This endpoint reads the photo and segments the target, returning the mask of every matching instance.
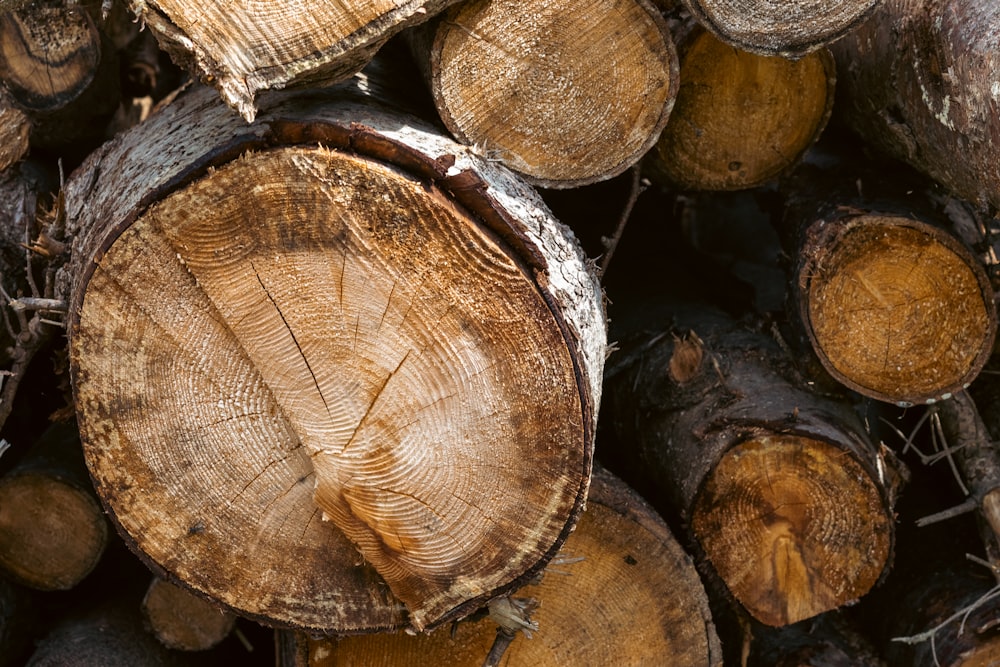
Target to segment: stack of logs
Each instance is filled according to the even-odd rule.
[[[182,0],[0,0],[0,562],[0,667],[11,665],[443,665],[981,665],[1000,659],[995,617],[1000,611],[1000,388],[995,373],[997,259],[991,242],[1000,201],[1000,84],[995,81],[1000,13],[987,1],[815,0],[415,0],[409,3],[195,3]]]

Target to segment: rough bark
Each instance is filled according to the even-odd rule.
[[[997,109],[1000,92],[995,76],[1000,60],[995,45],[1000,23],[1000,6],[992,2],[886,0],[868,23],[832,47],[840,70],[837,113],[871,145],[910,163],[963,198],[983,206],[1000,207],[1000,114]]]
[[[131,8],[156,35],[161,46],[176,61],[197,77],[217,88],[222,98],[249,122],[255,118],[257,95],[265,90],[328,85],[347,78],[364,66],[390,37],[404,28],[424,21],[447,7],[453,0],[369,0],[348,6],[313,0],[291,4],[219,2],[208,4],[183,0],[128,0]]]
[[[680,84],[675,105],[662,134],[645,161],[645,167],[651,177],[665,185],[692,190],[731,190],[751,188],[767,183],[791,169],[824,130],[833,106],[836,72],[833,58],[828,49],[821,48],[795,61],[773,56],[765,56],[734,49],[703,28],[692,26],[690,19],[675,30],[680,58]]]
[[[248,126],[219,104],[211,89],[196,88],[93,155],[65,187],[74,253],[61,277],[71,309],[70,347],[74,387],[86,454],[99,493],[127,539],[168,576],[244,615],[274,623],[340,633],[410,625],[421,630],[465,613],[533,576],[556,553],[577,520],[587,488],[606,340],[600,290],[574,239],[525,184],[410,116],[385,109],[362,92],[372,81],[364,77],[341,89],[268,97],[257,122]]]
[[[597,3],[574,0],[476,0],[453,7],[413,40],[416,57],[422,63],[439,115],[453,135],[491,159],[499,160],[534,184],[550,188],[569,188],[608,179],[628,169],[654,144],[670,113],[679,81],[676,51],[665,21],[647,0],[603,0]]]
[[[25,455],[16,467],[0,479],[0,567],[14,580],[38,590],[65,590],[75,586],[92,571],[102,556],[108,540],[108,527],[101,508],[93,493],[81,453],[75,424],[55,424]]]
[[[142,601],[142,614],[148,628],[161,643],[169,648],[187,651],[202,651],[212,648],[224,640],[235,627],[236,617],[186,590],[159,577],[154,577],[150,584]]]
[[[525,587],[515,594],[535,599],[539,605],[530,618],[538,625],[530,639],[520,634],[510,644],[499,663],[508,666],[556,667],[563,665],[657,664],[668,655],[671,666],[721,665],[721,651],[708,610],[707,599],[693,564],[656,513],[620,480],[605,472],[596,470],[586,513],[559,555],[562,562],[551,564],[538,584]],[[301,634],[285,641],[301,647],[290,651],[282,667],[361,664],[382,667],[422,664],[481,667],[497,633],[495,622],[485,619],[460,623],[451,634],[444,627],[427,636],[388,634],[311,641]]]
[[[833,42],[865,22],[882,0],[850,0],[835,2],[831,0],[791,0],[778,3],[767,0],[682,0],[686,8],[703,24],[721,39],[742,50],[764,54],[797,57]]]
[[[635,443],[637,465],[666,498],[662,499],[689,529],[710,568],[726,585],[733,597],[758,621],[773,626],[791,624],[859,599],[880,579],[892,554],[895,484],[880,451],[870,441],[854,410],[842,397],[813,393],[775,338],[705,307],[674,305],[645,306],[648,328],[622,342],[623,351],[609,371],[607,397],[619,442]]]
[[[806,165],[786,187],[785,229],[790,238],[788,253],[797,259],[793,275],[793,309],[801,320],[814,350],[828,371],[843,384],[867,396],[903,406],[936,402],[968,387],[990,356],[998,322],[992,289],[981,259],[965,244],[949,218],[962,204],[942,197],[921,180],[910,180],[886,164],[881,169],[857,168],[843,162],[835,167]]]

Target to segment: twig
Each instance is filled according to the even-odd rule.
[[[506,651],[516,636],[516,633],[507,631],[498,626],[496,637],[483,663],[483,667],[497,667]]]
[[[975,499],[971,497],[967,497],[962,503],[942,511],[917,519],[915,523],[919,527],[923,527],[962,515],[977,509],[979,505]]]
[[[641,178],[641,168],[637,165],[629,169],[632,177],[628,198],[623,208],[615,229],[611,236],[602,238],[603,243],[606,250],[600,264],[598,275],[603,278],[613,255],[620,241],[629,218],[639,197],[649,184]]]

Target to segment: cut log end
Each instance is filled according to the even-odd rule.
[[[760,185],[777,177],[794,165],[822,132],[833,106],[835,71],[832,55],[824,48],[795,61],[753,54],[733,48],[705,30],[696,30],[681,43],[681,83],[675,105],[664,131],[646,161],[650,175],[666,184],[694,190],[740,190]]]
[[[901,218],[869,215],[843,232],[835,246],[803,270],[800,279],[809,306],[804,307],[808,332],[823,363],[842,382],[867,396],[905,405],[933,402],[967,386],[980,371],[991,350],[996,327],[995,307],[985,274],[973,255],[932,227]]]
[[[468,144],[478,146],[485,156],[502,162],[539,186],[566,188],[612,178],[632,165],[652,146],[668,118],[678,83],[676,53],[667,26],[652,6],[637,0],[570,1],[535,5],[516,0],[476,1],[458,6],[438,25],[431,54],[431,85],[442,119],[454,134]]]
[[[855,459],[843,456],[843,450],[818,440],[793,435],[772,435],[753,438],[728,451],[707,479],[697,497],[691,520],[692,528],[707,557],[735,597],[759,622],[774,626],[788,625],[851,602],[865,594],[878,581],[890,555],[892,519],[876,485]]]
[[[145,621],[155,636],[168,648],[186,651],[200,651],[210,649],[226,638],[235,626],[236,616],[220,609],[186,590],[159,578],[154,577],[142,601],[141,607]]]

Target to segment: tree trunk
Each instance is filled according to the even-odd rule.
[[[16,467],[0,479],[0,567],[14,580],[38,590],[64,590],[72,588],[91,572],[101,558],[108,541],[108,527],[99,504],[94,496],[81,455],[75,424],[56,424],[25,454]]]
[[[692,563],[662,521],[648,505],[610,473],[596,470],[587,508],[575,533],[567,540],[557,562],[549,566],[540,582],[517,592],[538,601],[538,609],[530,618],[538,624],[530,639],[518,634],[497,664],[508,666],[557,667],[565,665],[634,665],[657,664],[669,656],[669,664],[676,667],[721,665],[721,653],[702,586]],[[281,667],[349,665],[388,667],[421,664],[437,664],[455,667],[482,667],[497,634],[497,624],[489,619],[460,623],[451,634],[444,627],[427,636],[413,636],[400,633],[312,641],[299,633],[290,643],[306,647],[292,651]]]
[[[476,0],[453,7],[414,40],[414,49],[425,72],[441,119],[458,140],[477,147],[483,155],[500,161],[536,185],[552,188],[569,188],[608,179],[628,169],[654,144],[669,116],[678,84],[677,55],[666,23],[648,0],[603,0],[597,3],[574,0]]]
[[[158,577],[154,577],[150,584],[142,601],[142,614],[147,626],[156,638],[168,648],[187,651],[202,651],[212,648],[224,640],[234,628],[236,617],[186,590]]]
[[[645,309],[650,328],[623,343],[623,351],[609,372],[607,401],[619,441],[636,447],[637,463],[691,532],[712,571],[719,576],[735,599],[758,621],[775,626],[794,623],[859,599],[880,579],[892,553],[894,486],[880,451],[872,445],[851,406],[836,396],[813,393],[774,338],[705,307],[673,305]]]
[[[404,28],[423,21],[444,9],[455,0],[385,0],[354,3],[348,6],[314,0],[287,5],[228,2],[205,3],[182,0],[128,0],[138,17],[156,34],[160,46],[194,75],[216,87],[224,100],[251,123],[257,112],[255,99],[261,91],[284,88],[324,86],[349,77],[364,66],[390,37]]]
[[[997,112],[997,32],[1000,28],[1000,6],[990,0],[966,1],[938,0],[886,0],[868,23],[832,47],[841,70],[838,114],[871,145],[908,162],[961,197],[983,206],[1000,207],[1000,116]]]
[[[795,306],[813,348],[828,371],[840,382],[866,396],[904,406],[929,403],[946,398],[968,386],[978,374],[991,353],[997,325],[993,291],[982,262],[957,235],[946,212],[961,204],[928,195],[926,182],[886,177],[893,167],[856,169],[845,163],[835,168],[804,166],[788,186],[784,225],[789,236],[788,253],[798,259],[792,278]]]
[[[764,56],[734,49],[688,19],[675,31],[680,57],[680,85],[675,104],[665,129],[644,163],[650,176],[665,185],[692,190],[732,190],[756,187],[776,178],[793,167],[824,129],[833,105],[836,72],[832,55],[824,47],[796,61],[773,56]]]
[[[87,458],[99,493],[128,540],[165,574],[248,617],[335,634],[404,626],[424,629],[469,612],[534,575],[553,557],[577,521],[588,485],[606,339],[600,289],[574,240],[526,185],[411,116],[387,110],[361,91],[375,83],[360,76],[353,87],[270,97],[257,123],[247,126],[218,104],[210,89],[194,89],[94,155],[66,186],[66,208],[75,236],[72,260],[61,276],[71,306],[70,345],[74,389]]]

